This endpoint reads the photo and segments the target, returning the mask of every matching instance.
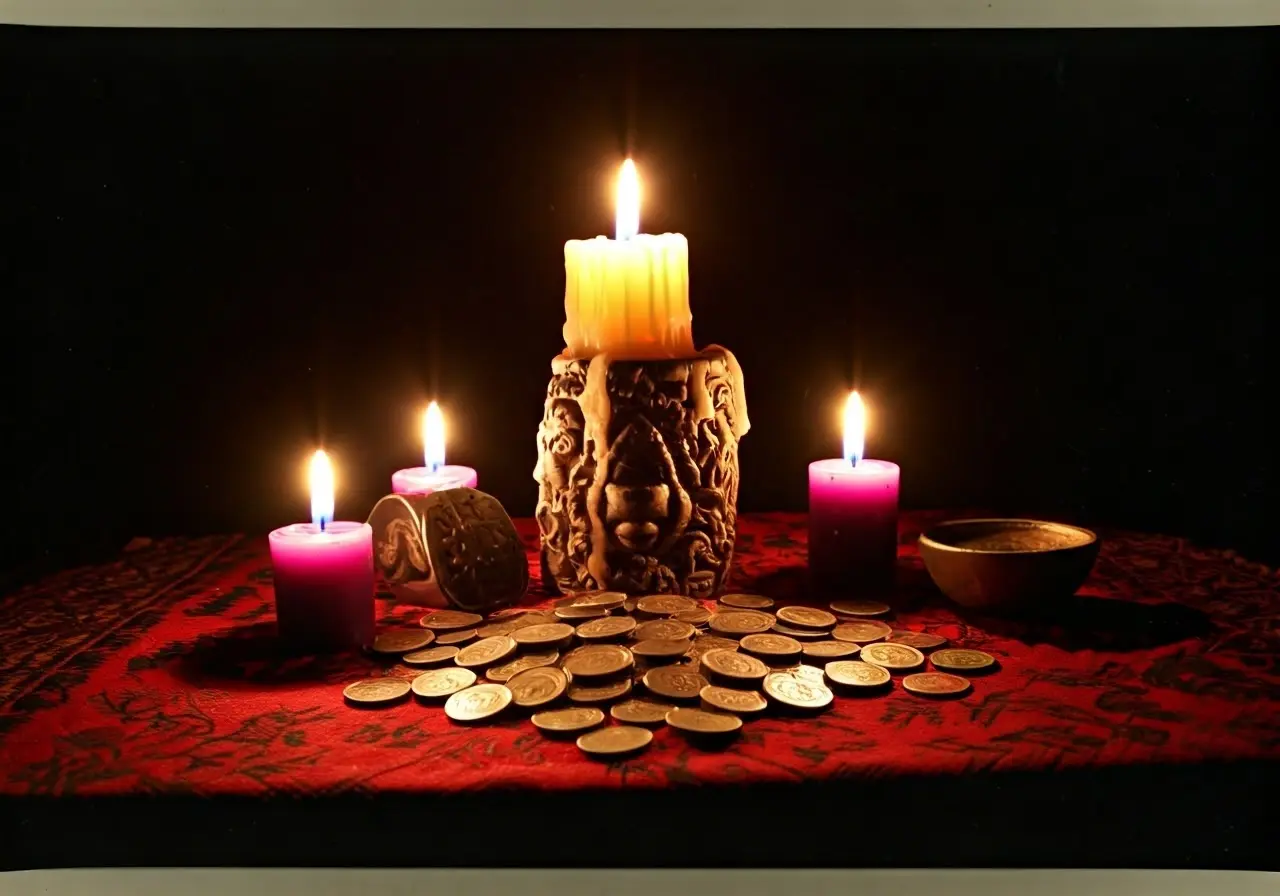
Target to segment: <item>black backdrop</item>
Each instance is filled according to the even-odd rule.
[[[427,398],[439,397],[451,422],[449,460],[478,467],[482,485],[520,516],[533,509],[534,438],[551,357],[562,347],[563,241],[612,232],[611,177],[630,150],[647,185],[643,230],[684,232],[690,240],[694,338],[734,348],[744,367],[754,428],[743,444],[743,510],[804,508],[806,462],[839,453],[838,401],[855,384],[874,414],[868,453],[901,463],[905,506],[989,505],[1189,534],[1274,558],[1266,517],[1275,500],[1270,363],[1274,240],[1278,31],[801,33],[95,32],[0,30],[9,200],[4,202],[5,395],[5,549],[12,571],[90,559],[139,534],[258,531],[306,517],[305,458],[322,439],[339,468],[338,516],[362,517],[397,468],[420,460],[417,419]]]

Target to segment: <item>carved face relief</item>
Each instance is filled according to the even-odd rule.
[[[647,554],[683,530],[689,515],[689,499],[678,479],[673,461],[660,432],[643,416],[637,415],[615,439],[606,459],[603,518],[615,547]]]
[[[564,398],[550,399],[545,416],[540,439],[541,480],[554,489],[566,488],[569,484],[571,471],[581,459],[583,451],[583,417],[577,401]]]

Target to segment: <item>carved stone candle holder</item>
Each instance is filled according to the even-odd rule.
[[[738,443],[749,429],[741,369],[730,351],[714,345],[689,358],[654,360],[613,360],[603,354],[591,359],[555,358],[538,436],[539,459],[533,475],[540,487],[536,515],[540,531],[542,579],[550,590],[566,594],[599,589],[623,591],[630,594],[677,593],[703,598],[723,589],[732,563],[736,529],[739,470]]]
[[[527,591],[529,576],[527,555],[513,523],[498,500],[473,488],[458,487],[423,495],[387,495],[374,506],[368,521],[373,530],[375,566],[397,600],[419,606],[456,608],[480,614],[517,603]]]

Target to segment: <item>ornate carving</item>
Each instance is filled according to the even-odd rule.
[[[731,352],[712,346],[693,358],[637,361],[613,360],[603,355],[591,359],[555,358],[538,437],[539,460],[533,474],[540,487],[536,513],[541,535],[541,559],[544,582],[564,593],[602,589],[641,593],[681,593],[700,597],[718,592],[725,583],[733,554],[739,472],[737,443],[749,429],[741,371]]]

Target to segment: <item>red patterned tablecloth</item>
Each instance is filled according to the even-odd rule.
[[[273,651],[271,574],[265,539],[234,536],[165,540],[136,546],[111,565],[66,572],[5,598],[0,606],[0,756],[0,793],[11,795],[183,794],[228,795],[442,792],[507,787],[559,790],[595,786],[641,788],[804,780],[1273,758],[1280,754],[1280,581],[1275,572],[1227,552],[1201,549],[1174,537],[1106,532],[1096,571],[1075,602],[1052,621],[1016,624],[963,616],[930,588],[913,545],[926,514],[904,517],[900,553],[907,608],[897,612],[896,627],[928,630],[996,655],[1001,667],[960,700],[934,701],[896,689],[882,698],[838,698],[833,710],[815,719],[767,718],[749,722],[741,739],[724,751],[705,752],[671,730],[659,730],[648,752],[614,764],[589,760],[571,743],[545,739],[524,719],[481,727],[455,726],[440,709],[411,702],[376,711],[344,706],[341,688],[356,678],[385,673],[412,677],[417,671],[365,655],[279,659]],[[784,602],[804,597],[805,527],[800,515],[758,515],[742,519],[734,588],[769,593]],[[378,614],[386,624],[413,624],[422,612],[380,597]],[[523,520],[520,527],[533,555],[534,529]],[[535,576],[530,602],[546,602]]]

